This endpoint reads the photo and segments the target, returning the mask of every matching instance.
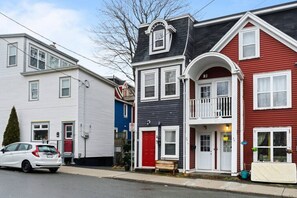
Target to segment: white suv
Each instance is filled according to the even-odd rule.
[[[34,169],[40,169],[42,168],[49,169],[50,172],[54,173],[58,170],[62,163],[61,157],[59,151],[52,145],[39,143],[25,142],[16,142],[18,143],[13,143],[1,149],[0,156],[0,166],[7,167],[21,168],[23,172],[27,173]]]

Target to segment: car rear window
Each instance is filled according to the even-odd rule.
[[[44,145],[38,145],[37,148],[38,146],[38,151],[41,152],[49,152],[54,154],[58,153],[57,152],[54,146]]]

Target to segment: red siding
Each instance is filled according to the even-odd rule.
[[[232,76],[231,75],[230,71],[225,68],[221,67],[213,67],[207,70],[200,76],[199,80],[208,79],[224,77]]]
[[[277,127],[292,126],[292,145],[293,151],[292,156],[293,162],[297,163],[296,143],[297,141],[297,105],[296,107],[297,95],[296,87],[297,81],[297,67],[294,65],[297,60],[296,52],[287,47],[264,32],[260,30],[260,58],[239,61],[238,56],[238,36],[234,37],[230,42],[221,52],[231,58],[234,62],[238,64],[244,75],[244,114],[245,112],[244,121],[245,124],[244,129],[244,138],[248,143],[244,149],[244,161],[249,165],[252,161],[252,153],[251,149],[253,145],[253,128],[258,127]],[[277,71],[281,71],[282,70],[291,70],[292,74],[292,108],[288,109],[268,110],[253,110],[253,74],[257,73]]]
[[[191,78],[190,80],[190,99],[195,99],[196,95],[195,97],[195,80],[194,82]]]
[[[195,128],[190,128],[190,169],[194,169],[195,167],[195,161],[196,157],[195,159],[196,153],[196,144],[195,146],[196,142],[195,144],[196,141]]]

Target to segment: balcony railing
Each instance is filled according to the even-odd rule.
[[[219,98],[215,98],[195,99],[190,99],[190,119],[201,118],[216,118],[220,117],[225,118],[231,117],[231,97],[217,97]]]

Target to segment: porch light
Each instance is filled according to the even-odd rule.
[[[230,130],[230,125],[228,124],[226,124],[225,129],[226,132],[229,132]]]

